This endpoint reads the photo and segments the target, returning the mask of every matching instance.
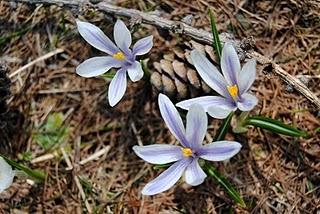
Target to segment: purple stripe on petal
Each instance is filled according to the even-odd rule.
[[[103,33],[101,29],[94,25],[86,22],[83,22],[78,20],[76,21],[78,29],[78,30],[81,36],[91,45],[99,50],[100,50],[111,55],[119,51],[119,50],[111,40]]]
[[[204,181],[207,176],[200,166],[198,162],[198,158],[193,158],[192,162],[190,163],[186,169],[185,174],[185,181],[190,185],[195,186],[200,185]]]
[[[240,66],[240,62],[237,54],[235,50],[231,44],[229,43],[225,43],[225,44],[222,51],[221,58],[221,68],[224,76],[227,81],[228,85],[232,86],[233,85],[237,85],[238,83],[238,76],[241,68]]]
[[[221,74],[211,62],[203,55],[197,50],[193,50],[190,55],[194,65],[199,74],[203,80],[205,82],[213,89],[221,95],[225,97],[230,97],[230,96],[227,90],[227,84],[224,78]]]
[[[112,57],[108,56],[104,57],[94,57],[86,60],[79,65],[77,66],[76,71],[77,74],[83,77],[91,77],[98,76],[106,72],[113,67],[117,68],[122,66],[123,64],[123,62],[117,60]]]
[[[110,106],[115,106],[121,99],[125,93],[127,85],[126,75],[126,71],[124,68],[120,68],[122,69],[119,69],[114,77],[111,82],[109,86],[108,93],[108,97]]]
[[[149,36],[144,38],[143,38],[139,40],[134,44],[133,49],[133,54],[134,56],[139,55],[143,55],[149,52],[151,49],[153,45],[153,36]]]
[[[182,151],[180,146],[171,145],[165,144],[154,144],[156,145],[140,146],[134,146],[133,149],[136,154],[141,158],[146,161],[153,164],[164,164],[172,162],[177,161],[184,158]]]
[[[160,112],[167,126],[171,132],[182,145],[186,147],[188,146],[188,143],[185,136],[185,129],[181,118],[177,110],[173,104],[167,96],[163,94],[159,94],[158,100]]]
[[[175,163],[166,170],[163,172],[156,178],[150,182],[143,188],[142,193],[144,195],[154,195],[165,191],[172,187],[175,183],[179,180],[187,166],[191,163],[192,159],[193,158],[189,158],[187,159],[183,159]]]
[[[115,42],[120,49],[127,54],[129,53],[129,48],[132,42],[131,34],[127,27],[126,26],[123,21],[119,20],[116,21],[114,28],[114,38]]]
[[[243,67],[239,75],[239,85],[238,83],[239,89],[239,94],[243,94],[248,91],[251,86],[253,83],[256,77],[256,60],[254,59],[250,59]]]
[[[193,150],[199,148],[202,144],[204,138],[207,131],[207,125],[208,121],[207,120],[207,116],[204,110],[200,105],[196,104],[195,104],[190,107],[190,108],[187,114],[186,131],[186,137],[189,143],[189,144]]]
[[[242,111],[249,111],[253,109],[257,104],[258,103],[258,99],[254,95],[247,93],[246,93],[242,95],[241,96],[237,103],[238,108]]]
[[[198,156],[206,160],[215,161],[221,161],[226,160],[232,157],[239,152],[241,148],[241,144],[237,142],[233,141],[218,141],[203,146],[198,150],[196,152]]]

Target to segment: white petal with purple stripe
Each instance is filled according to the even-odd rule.
[[[249,89],[252,85],[256,77],[256,60],[254,59],[250,59],[243,67],[239,75],[239,79],[238,83],[239,89],[239,93],[242,94],[248,91]]]
[[[144,73],[142,69],[142,68],[141,64],[137,61],[135,61],[129,68],[128,66],[127,72],[128,70],[129,79],[130,77],[131,81],[135,82],[139,80],[143,77]]]
[[[191,149],[196,149],[201,146],[207,131],[207,125],[208,121],[207,120],[207,116],[203,108],[199,104],[195,104],[190,107],[190,108],[187,114],[186,133],[186,137],[189,144],[188,147],[193,148]]]
[[[112,68],[117,68],[121,67],[123,63],[122,62],[117,60],[112,57],[108,56],[104,57],[94,57],[86,60],[79,65],[77,66],[76,71],[77,74],[83,77],[91,77],[98,76],[106,72]]]
[[[143,188],[142,193],[144,195],[154,195],[162,192],[167,190],[173,186],[180,178],[188,165],[190,164],[191,160],[192,159],[183,159],[179,161],[170,166],[170,167],[163,172],[156,178],[150,182]]]
[[[229,43],[225,43],[222,51],[221,58],[221,69],[225,78],[227,82],[230,86],[238,84],[238,76],[241,68],[240,66],[240,62],[237,54],[235,50],[231,44]]]
[[[119,69],[116,73],[109,86],[108,93],[108,97],[110,106],[114,106],[120,101],[124,94],[126,90],[127,84],[126,74],[126,70],[122,69]]]
[[[83,22],[78,20],[76,21],[78,29],[78,30],[82,37],[91,45],[99,50],[100,50],[111,55],[114,54],[119,51],[118,47],[103,33],[101,29],[94,25],[86,22]]]
[[[150,36],[143,38],[139,40],[134,44],[133,49],[133,53],[131,53],[135,56],[136,55],[143,55],[149,52],[151,49],[153,45],[153,36]]]
[[[116,21],[114,28],[114,38],[115,42],[117,45],[123,52],[128,53],[130,47],[132,42],[131,34],[127,27],[126,26],[123,21],[119,20]]]
[[[197,152],[198,156],[206,160],[213,161],[221,161],[226,160],[232,157],[239,152],[241,148],[241,144],[237,142],[233,141],[218,141],[202,146]]]
[[[185,174],[185,181],[190,185],[195,186],[200,185],[204,181],[207,176],[200,166],[198,162],[198,158],[193,158],[192,162],[190,163],[186,169]]]
[[[2,192],[9,187],[13,183],[13,179],[15,175],[15,172],[9,164],[1,157],[0,158],[0,193]]]
[[[164,144],[154,144],[156,145],[138,146],[134,146],[133,149],[136,154],[142,159],[150,163],[155,164],[164,164],[172,162],[177,161],[184,158],[180,146]]]
[[[226,97],[230,97],[229,93],[227,91],[226,86],[226,82],[224,78],[221,74],[211,62],[203,55],[197,50],[193,50],[191,53],[191,57],[192,61],[203,81],[207,83],[209,86],[221,95]]]
[[[160,112],[167,126],[171,132],[176,138],[183,146],[187,146],[188,144],[185,135],[185,129],[181,118],[178,111],[168,97],[162,94],[159,94],[158,100]]]
[[[241,99],[239,100],[238,100],[237,104],[238,108],[242,111],[249,111],[253,109],[258,102],[258,99],[254,95],[247,93],[241,95]]]

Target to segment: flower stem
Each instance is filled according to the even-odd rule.
[[[219,128],[215,137],[214,136],[214,141],[219,141],[224,140],[227,133],[230,127],[231,120],[234,114],[234,112],[231,112],[228,116],[228,117],[224,119],[222,124]]]
[[[205,170],[209,176],[210,176],[222,186],[233,200],[237,202],[241,207],[246,208],[246,204],[242,197],[241,196],[228,180],[221,174],[220,174],[214,166],[208,162],[205,162],[204,167]]]

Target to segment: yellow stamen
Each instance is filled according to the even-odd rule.
[[[237,85],[232,85],[234,86],[227,86],[227,89],[230,95],[234,98],[238,95],[238,89]]]
[[[124,60],[125,59],[125,55],[121,52],[120,51],[115,54],[113,54],[113,58],[117,59],[118,60]]]
[[[191,149],[189,148],[182,148],[182,152],[185,157],[189,157],[193,155],[193,153]]]

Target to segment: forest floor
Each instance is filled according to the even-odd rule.
[[[129,84],[125,96],[116,107],[110,108],[106,98],[108,80],[101,78],[82,78],[75,73],[76,66],[84,60],[102,53],[88,45],[78,34],[75,23],[76,18],[89,21],[102,28],[107,35],[111,35],[114,22],[110,17],[95,11],[73,11],[58,6],[18,4],[0,0],[0,59],[8,66],[12,95],[8,101],[10,108],[20,110],[24,119],[5,145],[0,145],[1,151],[23,164],[42,171],[47,175],[45,183],[35,183],[22,176],[15,179],[13,185],[0,195],[0,213],[86,213],[88,208],[98,213],[226,213],[230,212],[247,213],[317,213],[320,209],[320,161],[319,111],[304,97],[273,74],[257,70],[257,78],[252,89],[260,101],[251,113],[278,119],[308,131],[311,135],[307,139],[281,136],[256,128],[250,128],[248,132],[240,135],[229,132],[226,139],[235,139],[244,145],[240,153],[227,162],[214,163],[218,170],[228,178],[248,203],[248,209],[239,208],[216,182],[208,178],[201,186],[191,187],[181,182],[166,192],[152,197],[142,196],[140,190],[161,172],[132,153],[132,146],[139,144],[162,143],[174,142],[159,113],[158,106],[150,84],[147,80]],[[301,79],[316,96],[320,97],[320,27],[319,4],[312,1],[274,0],[253,1],[193,0],[116,0],[115,5],[147,11],[157,10],[163,17],[174,20],[180,20],[192,14],[192,26],[210,31],[208,8],[212,8],[216,17],[219,32],[229,32],[239,39],[254,37],[256,51],[272,59],[293,76]],[[149,70],[153,71],[152,62],[160,60],[162,56],[172,50],[172,35],[165,38],[155,27],[145,25],[135,36],[154,34],[155,47],[150,53]],[[102,149],[104,154],[95,160],[84,163],[80,162]],[[220,122],[210,119],[209,136],[213,136]],[[60,49],[53,55],[30,66],[33,60]],[[86,204],[81,195],[81,190],[87,199]],[[28,68],[20,69],[29,63]],[[54,133],[47,133],[48,129]]]

